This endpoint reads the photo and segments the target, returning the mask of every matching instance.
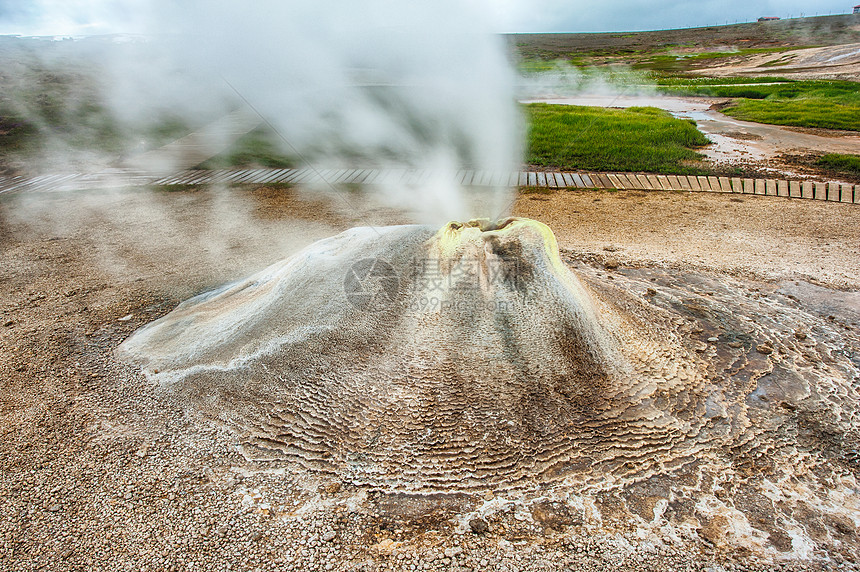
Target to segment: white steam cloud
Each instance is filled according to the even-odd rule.
[[[94,70],[96,95],[88,88],[73,96],[67,92],[63,117],[71,123],[90,102],[107,105],[118,129],[145,131],[147,123],[174,118],[197,128],[238,107],[257,114],[274,130],[285,154],[296,155],[320,169],[351,167],[389,170],[412,169],[427,171],[426,183],[415,189],[392,184],[380,194],[390,205],[410,211],[418,222],[443,222],[455,218],[502,216],[510,199],[508,188],[480,195],[460,189],[455,176],[458,169],[492,172],[515,172],[521,163],[523,131],[516,101],[516,75],[511,66],[504,38],[493,33],[492,4],[484,0],[423,2],[382,0],[352,2],[333,0],[260,0],[250,4],[238,1],[92,0],[38,0],[27,9],[2,9],[0,19],[29,21],[38,31],[65,30],[88,34],[122,31],[139,36],[75,42],[52,42],[66,46],[35,51],[54,54],[52,65],[61,70],[68,67],[55,55],[61,52],[82,59],[79,68]],[[66,161],[56,143],[43,159],[42,166],[117,165],[117,157],[85,157],[71,151]],[[136,147],[116,136],[125,148],[115,150],[122,158],[164,142],[141,141]],[[20,115],[30,115],[29,96],[6,99]],[[151,168],[163,172],[164,162]]]
[[[527,100],[543,98],[560,98],[584,95],[608,98],[620,96],[654,96],[658,95],[654,81],[648,74],[623,65],[616,65],[606,68],[594,67],[582,68],[572,65],[563,59],[550,62],[540,61],[535,63],[535,69],[526,69],[520,78],[517,92],[520,100]]]
[[[255,3],[223,2],[150,3],[147,15],[150,41],[144,46],[127,46],[111,61],[114,108],[124,117],[150,113],[155,107],[192,114],[232,99],[242,99],[269,123],[286,143],[319,168],[353,167],[391,169],[425,169],[432,174],[421,188],[405,189],[392,186],[387,194],[394,206],[405,207],[426,223],[471,216],[499,216],[509,196],[503,188],[475,205],[463,197],[454,176],[457,169],[498,172],[516,171],[521,161],[522,130],[515,101],[515,74],[511,69],[503,39],[482,24],[488,5],[447,1],[427,3],[374,0],[364,2],[263,0]],[[147,57],[129,58],[143,49]]]

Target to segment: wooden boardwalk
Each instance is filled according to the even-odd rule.
[[[597,173],[536,171],[498,172],[463,170],[455,174],[455,183],[465,186],[479,186],[539,187],[559,189],[601,189],[735,193],[742,194],[821,200],[846,203],[860,204],[860,186],[835,182],[821,182],[778,179],[758,179],[703,176],[663,175],[635,173]],[[120,171],[91,174],[69,174],[47,175],[32,178],[14,177],[0,177],[0,194],[10,192],[57,192],[93,188],[151,185],[271,184],[278,183],[297,185],[393,185],[418,186],[430,180],[432,173],[426,170],[334,169],[255,169],[187,170],[164,177],[150,176]]]
[[[558,188],[683,191],[734,193],[811,199],[860,204],[860,186],[833,182],[820,182],[774,179],[762,179],[621,173],[591,173],[528,171],[495,173],[487,171],[462,170],[455,175],[456,182],[464,186],[506,186]],[[323,184],[360,184],[364,185],[383,184],[420,185],[431,177],[429,171],[417,170],[332,169],[314,170],[305,169],[280,169],[218,170],[210,171],[190,170],[154,181],[155,185],[252,184],[281,183],[302,185]]]

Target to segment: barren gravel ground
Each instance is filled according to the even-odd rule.
[[[183,299],[272,263],[317,239],[366,222],[389,224],[403,221],[389,210],[348,211],[320,200],[304,200],[281,190],[95,193],[4,198],[0,203],[0,452],[0,570],[449,570],[673,570],[772,569],[772,565],[742,551],[727,551],[695,539],[671,539],[633,549],[618,528],[585,538],[574,524],[510,514],[459,532],[448,517],[459,508],[361,490],[327,477],[312,478],[288,468],[249,462],[237,451],[235,434],[170,400],[137,373],[112,359],[112,350],[136,328],[167,312]],[[520,197],[514,213],[549,223],[568,257],[614,264],[650,264],[708,269],[768,279],[800,279],[840,288],[860,288],[860,207],[765,197],[734,197],[712,194],[562,191]],[[784,569],[804,569],[804,563],[788,563]]]
[[[742,273],[766,279],[799,279],[839,288],[860,289],[860,211],[853,205],[833,204],[787,199],[770,201],[760,197],[737,197],[720,194],[675,192],[654,194],[643,191],[618,192],[558,191],[553,193],[524,195],[516,205],[517,214],[546,222],[553,229],[562,249],[606,255],[611,250],[613,257],[622,261],[663,264],[686,268],[709,268],[732,273]]]
[[[788,52],[767,54],[741,58],[718,66],[696,70],[703,76],[731,77],[736,76],[771,76],[777,68],[780,76],[801,79],[842,79],[854,81],[860,73],[860,44],[853,43],[844,45],[801,49]]]

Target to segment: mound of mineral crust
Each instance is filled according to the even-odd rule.
[[[438,232],[422,226],[354,229],[317,243],[301,253],[246,280],[187,301],[165,317],[143,328],[121,346],[120,353],[140,363],[149,375],[165,383],[177,385],[200,405],[249,427],[258,455],[287,456],[310,468],[347,474],[353,481],[423,488],[510,486],[579,477],[584,473],[630,473],[690,455],[697,449],[703,418],[695,410],[704,404],[687,396],[703,384],[699,366],[670,330],[661,333],[646,324],[634,325],[635,315],[612,308],[598,309],[592,296],[561,261],[551,230],[536,221],[511,219],[498,222],[450,223]]]
[[[439,230],[423,226],[356,228],[319,242],[249,278],[186,301],[164,317],[140,329],[119,347],[120,356],[208,415],[236,427],[248,458],[281,462],[358,485],[403,492],[546,491],[619,495],[620,518],[655,526],[668,521],[727,542],[799,555],[819,541],[850,553],[858,547],[842,537],[855,534],[860,511],[856,496],[859,359],[847,326],[803,307],[796,296],[762,296],[731,277],[674,274],[644,269],[608,273],[562,261],[551,229],[531,219],[451,222]]]

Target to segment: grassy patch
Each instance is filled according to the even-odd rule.
[[[837,99],[849,101],[860,101],[860,91],[857,83],[846,81],[813,80],[797,81],[771,77],[767,78],[662,78],[657,81],[659,91],[674,95],[693,95],[719,97],[739,97],[751,99],[778,99],[816,98]]]
[[[706,77],[700,76],[694,77],[688,76],[666,75],[654,74],[653,78],[659,89],[664,89],[672,87],[685,88],[694,88],[717,85],[752,84],[789,83],[795,81],[787,78],[766,76],[762,77]]]
[[[757,100],[743,99],[722,111],[728,115],[743,120],[769,124],[806,127],[814,127],[845,130],[860,130],[860,105],[849,105],[821,98],[806,98],[795,100],[783,100],[779,101],[767,100],[761,101]]]
[[[94,155],[106,160],[142,152],[162,145],[185,135],[194,129],[187,122],[169,111],[162,111],[138,122],[120,119],[105,100],[97,79],[88,75],[88,71],[53,69],[47,70],[27,70],[6,84],[0,83],[0,166],[33,161],[53,166],[60,158],[74,162],[80,160],[85,163]]]
[[[700,170],[686,164],[701,158],[694,148],[708,144],[707,138],[695,128],[695,122],[673,118],[668,112],[652,108],[608,109],[596,107],[564,106],[541,104],[524,105],[529,123],[527,162],[533,165],[571,170],[639,171],[681,174],[702,174]]]
[[[848,174],[856,176],[860,176],[860,156],[856,155],[838,154],[825,154],[816,161],[816,165],[835,172]]]
[[[56,153],[79,149],[89,149],[105,152],[118,148],[121,144],[118,122],[105,111],[98,92],[89,77],[70,71],[58,70],[27,70],[19,76],[3,82],[0,86],[0,158],[24,160],[39,153]]]
[[[806,97],[793,99],[769,99],[762,100],[742,99],[722,112],[741,120],[780,125],[823,128],[860,131],[860,98],[855,102],[818,97]]]
[[[670,79],[664,78],[658,82],[660,92],[676,95],[695,95],[734,98],[738,100],[722,112],[739,119],[770,124],[850,130],[860,130],[860,91],[856,82],[815,80],[803,81],[793,81],[776,78],[761,78],[757,81],[745,78]],[[756,85],[737,85],[743,81]]]
[[[517,68],[520,73],[524,75],[540,74],[556,70],[560,62],[565,60],[553,60],[529,59],[527,60],[523,60],[517,63]]]
[[[207,169],[215,169],[237,167],[291,168],[297,165],[297,159],[282,153],[279,137],[266,126],[260,126],[242,137],[235,142],[231,149],[200,164],[198,168]]]
[[[521,75],[528,79],[538,79],[541,85],[551,88],[557,94],[572,94],[590,90],[605,91],[607,86],[612,86],[622,92],[634,85],[650,88],[653,84],[653,80],[648,74],[632,70],[626,66],[600,68],[592,66],[586,67],[579,66],[570,60],[555,60],[551,61],[533,61],[520,63],[519,70]]]
[[[553,194],[557,190],[545,187],[535,187],[527,186],[520,189],[521,194],[527,195],[534,194],[546,195]]]
[[[14,116],[14,115],[0,108],[0,157],[6,156],[25,155],[31,153],[35,145],[35,141],[39,134],[38,128],[32,123],[23,118]]]

